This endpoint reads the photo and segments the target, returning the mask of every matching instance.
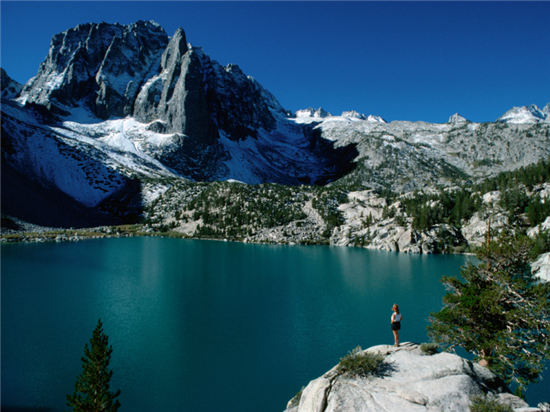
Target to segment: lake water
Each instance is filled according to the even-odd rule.
[[[403,315],[402,341],[426,342],[427,314],[440,309],[444,289],[439,281],[441,275],[458,275],[468,257],[447,255],[411,255],[350,248],[315,246],[280,246],[159,238],[93,239],[77,243],[15,244],[2,245],[2,327],[2,411],[66,411],[65,394],[73,394],[75,378],[81,373],[81,358],[99,317],[113,347],[111,367],[113,371],[112,389],[121,389],[121,411],[281,412],[296,392],[336,364],[342,356],[358,345],[364,348],[379,344],[394,344],[389,325],[392,303],[400,304]],[[547,380],[528,389],[528,400],[532,403],[548,399]]]

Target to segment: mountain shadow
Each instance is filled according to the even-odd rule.
[[[81,228],[132,223],[137,222],[142,211],[141,188],[141,182],[133,180],[128,180],[122,189],[101,203],[99,207],[88,207],[80,203],[54,186],[46,187],[14,169],[8,162],[2,160],[1,169],[1,206],[2,214],[11,216],[39,226],[65,228]]]
[[[301,183],[312,184],[318,186],[323,186],[329,183],[337,180],[353,171],[358,164],[354,161],[359,155],[356,143],[351,143],[345,146],[335,147],[336,142],[323,138],[321,129],[312,129],[310,139],[310,150],[318,156],[320,160],[320,167],[319,174],[313,179],[305,180]]]

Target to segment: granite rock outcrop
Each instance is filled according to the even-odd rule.
[[[311,382],[303,389],[301,394],[290,401],[285,412],[376,412],[399,411],[422,412],[469,412],[470,397],[477,395],[484,395],[492,398],[516,411],[543,412],[542,408],[530,408],[526,402],[512,394],[500,379],[485,367],[450,353],[424,354],[418,344],[410,343],[402,343],[398,348],[386,345],[373,346],[363,352],[380,353],[386,358],[378,369],[369,377],[358,377],[339,374],[337,366]]]

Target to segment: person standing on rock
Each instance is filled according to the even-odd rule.
[[[391,328],[393,332],[394,335],[395,345],[397,348],[399,345],[399,338],[400,322],[402,319],[402,315],[399,310],[398,304],[394,304],[392,308],[393,312],[394,312],[391,317]]]

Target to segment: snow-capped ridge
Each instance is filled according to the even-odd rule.
[[[364,115],[353,110],[351,111],[346,111],[342,112],[341,117],[352,119],[355,119],[364,120],[370,123],[382,123],[386,124],[388,122],[379,116],[369,115],[368,116]]]
[[[495,121],[498,122],[503,123],[522,124],[531,123],[550,122],[550,103],[548,103],[543,110],[539,109],[537,105],[534,104],[527,106],[514,107],[505,113]]]
[[[349,111],[346,111],[342,112],[341,117],[353,118],[362,120],[366,120],[368,118],[363,114],[359,113],[353,110]]]
[[[366,120],[371,123],[380,123],[387,124],[388,122],[386,120],[379,116],[369,115]]]
[[[295,117],[299,118],[300,117],[306,118],[307,117],[322,119],[323,118],[332,117],[331,113],[327,112],[322,108],[314,109],[310,106],[309,108],[301,110],[296,111]]]

